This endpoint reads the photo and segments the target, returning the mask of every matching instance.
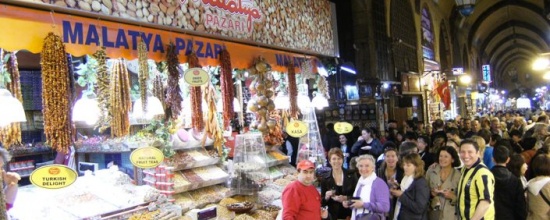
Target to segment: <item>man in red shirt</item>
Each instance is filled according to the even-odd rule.
[[[317,220],[328,217],[328,211],[324,210],[321,210],[321,198],[319,193],[313,183],[315,180],[315,166],[311,161],[303,160],[297,164],[298,176],[297,180],[289,184],[284,190],[282,195],[283,211],[283,220],[299,220],[308,219]]]

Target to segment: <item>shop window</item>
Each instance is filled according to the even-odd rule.
[[[398,71],[418,71],[417,50],[417,40],[412,7],[409,2],[398,0],[394,0],[391,2],[390,15],[391,15],[390,22],[391,37],[392,39],[393,59],[395,67]],[[414,57],[414,60],[408,60]]]

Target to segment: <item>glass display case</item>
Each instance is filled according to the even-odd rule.
[[[236,138],[233,163],[230,172],[231,181],[230,182],[230,188],[232,189],[232,193],[247,195],[256,193],[265,185],[271,181],[270,173],[268,166],[267,158],[264,141],[261,133],[249,133],[245,134],[237,135]]]
[[[307,124],[308,128],[308,133],[299,139],[299,147],[298,151],[297,162],[299,162],[302,160],[309,160],[315,164],[317,168],[326,165],[326,159],[322,142],[321,136],[319,130],[315,112],[313,108],[309,108],[304,114],[303,122]]]

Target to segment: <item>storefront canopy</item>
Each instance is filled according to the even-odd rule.
[[[280,51],[253,46],[189,35],[181,33],[102,20],[44,11],[40,10],[0,4],[0,30],[4,30],[0,37],[0,48],[10,51],[27,50],[33,53],[41,53],[44,39],[48,33],[52,32],[62,37],[66,47],[66,51],[74,56],[81,56],[94,53],[102,46],[106,47],[107,55],[112,58],[136,59],[138,55],[137,44],[141,38],[147,44],[149,58],[158,61],[165,60],[166,45],[171,42],[175,44],[179,52],[179,59],[181,63],[185,63],[187,59],[185,55],[193,51],[198,55],[201,65],[219,65],[218,53],[225,47],[231,53],[231,60],[233,68],[248,68],[255,57],[262,56],[272,65],[273,70],[286,72],[286,64],[292,60],[298,70],[299,64],[305,59],[311,59],[311,56]]]

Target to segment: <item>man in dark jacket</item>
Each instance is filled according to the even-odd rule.
[[[526,202],[521,180],[510,172],[506,167],[506,165],[509,161],[509,151],[507,147],[503,146],[496,146],[493,152],[493,158],[495,162],[495,166],[491,170],[494,176],[495,180],[494,203],[495,201],[495,219],[502,220],[510,219],[511,220],[520,220],[526,219],[527,215]]]

